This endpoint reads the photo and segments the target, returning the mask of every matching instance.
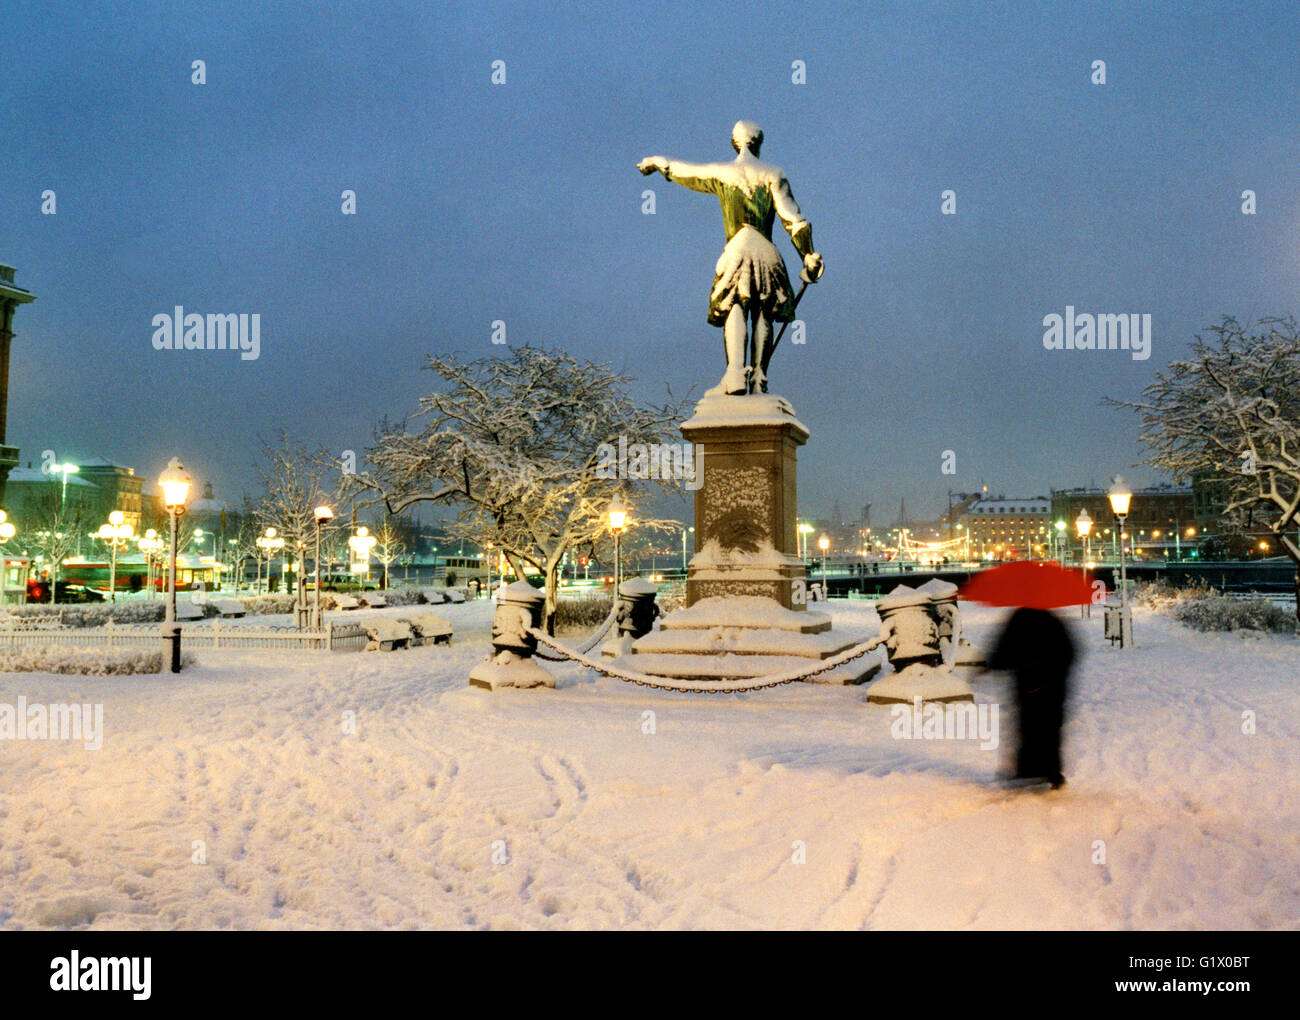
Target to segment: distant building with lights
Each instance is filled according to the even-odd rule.
[[[1050,554],[1051,540],[1049,533],[1052,506],[1049,498],[1041,496],[1008,498],[1000,495],[996,497],[983,496],[967,503],[957,516],[957,536],[969,542],[970,555],[980,558],[1037,558]]]

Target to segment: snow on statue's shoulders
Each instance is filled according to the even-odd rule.
[[[703,168],[707,176],[752,195],[760,187],[774,187],[785,177],[783,170],[776,165],[760,160],[745,152],[735,160],[708,164]]]
[[[787,399],[775,394],[730,395],[714,394],[704,396],[696,405],[693,416],[683,424],[682,428],[732,427],[755,425],[777,425],[792,424],[806,435],[809,429],[796,417],[792,406]]]

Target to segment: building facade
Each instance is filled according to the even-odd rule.
[[[957,516],[957,538],[964,538],[969,547],[969,556],[980,559],[1014,559],[1037,558],[1051,555],[1050,517],[1051,501],[1043,496],[1012,498],[1001,496],[968,500]]]

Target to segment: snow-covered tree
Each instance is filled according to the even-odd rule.
[[[315,553],[315,508],[323,504],[336,507],[338,500],[337,482],[322,452],[311,450],[282,431],[272,440],[260,439],[262,458],[258,471],[264,492],[254,511],[259,531],[264,532],[266,527],[275,527],[285,543],[284,553],[296,561],[296,588],[298,605],[305,605],[304,592],[305,558]]]
[[[40,485],[37,492],[30,498],[23,519],[25,525],[22,537],[23,544],[44,559],[44,565],[50,568],[51,602],[56,601],[56,587],[60,566],[77,549],[79,537],[91,528],[92,519],[83,499],[65,497],[57,475],[52,475],[49,483]]]
[[[605,467],[601,444],[672,442],[672,426],[681,419],[681,405],[640,406],[627,393],[631,380],[603,365],[578,360],[561,351],[522,346],[503,357],[462,362],[452,357],[430,357],[426,366],[447,383],[441,391],[421,399],[412,426],[382,423],[367,458],[374,471],[350,477],[353,484],[383,497],[390,513],[399,513],[422,500],[459,507],[459,515],[444,522],[447,535],[481,545],[490,540],[506,554],[517,576],[524,577],[526,564],[545,577],[545,628],[553,633],[560,567],[568,550],[604,543],[608,538],[607,508],[614,498],[627,499],[639,482],[613,477]],[[636,515],[637,529],[673,527],[676,523]],[[657,478],[652,484],[677,492],[681,483]]]
[[[1195,337],[1191,359],[1174,362],[1145,389],[1142,402],[1110,402],[1139,411],[1142,421],[1141,440],[1151,453],[1147,461],[1178,478],[1213,487],[1223,499],[1225,519],[1252,529],[1267,529],[1295,565],[1298,620],[1300,616],[1300,401],[1300,335],[1293,317],[1263,319],[1253,331],[1229,317],[1210,328],[1211,340]]]
[[[389,571],[391,565],[407,550],[402,538],[402,531],[390,516],[385,516],[382,523],[371,531],[376,541],[373,554],[383,569],[381,588],[386,589],[390,586]]]

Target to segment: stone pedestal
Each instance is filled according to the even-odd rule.
[[[689,607],[704,598],[754,596],[771,598],[788,610],[805,610],[806,573],[798,548],[796,489],[796,450],[808,440],[809,430],[795,417],[792,407],[784,398],[770,394],[743,396],[709,396],[700,401],[692,418],[681,426],[682,435],[696,447],[695,520],[695,552],[688,569],[686,603]]]

